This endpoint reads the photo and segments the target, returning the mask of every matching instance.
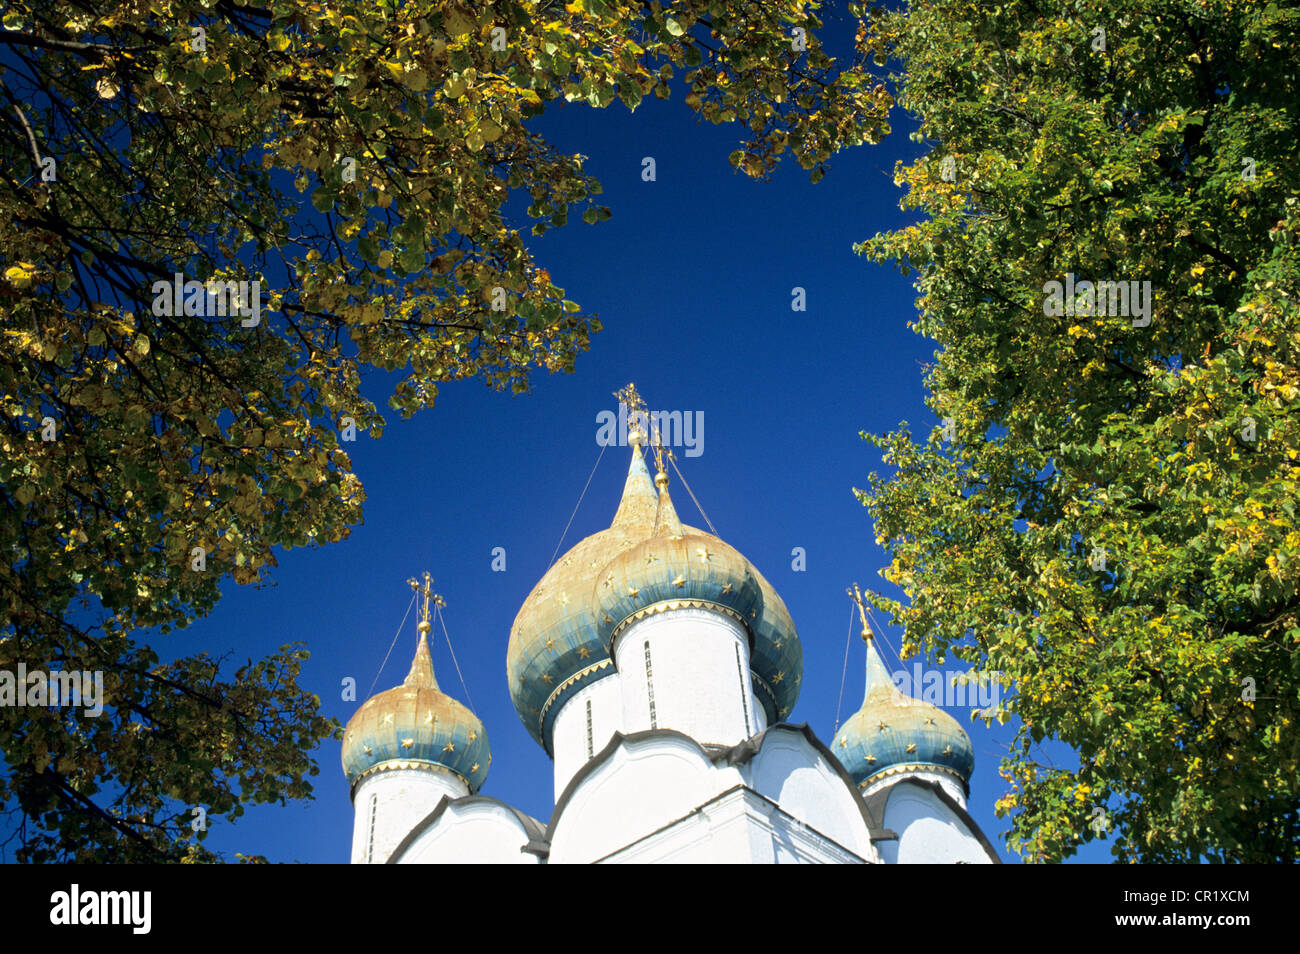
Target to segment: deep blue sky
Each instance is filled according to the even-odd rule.
[[[407,578],[427,569],[447,602],[445,617],[475,709],[487,728],[494,758],[484,791],[546,821],[552,809],[552,763],[521,726],[508,697],[504,660],[510,628],[521,603],[544,571],[597,455],[595,415],[616,405],[610,393],[633,379],[652,408],[704,411],[704,455],[678,462],[719,534],[748,557],[782,594],[802,635],[805,657],[804,690],[790,721],[808,723],[828,743],[833,734],[849,620],[848,583],[886,588],[870,519],[851,493],[881,461],[857,433],[892,429],[903,419],[926,431],[935,421],[922,402],[921,368],[934,346],[906,327],[914,312],[911,280],[855,257],[851,244],[904,222],[891,170],[923,148],[906,139],[913,126],[898,110],[887,143],[842,154],[816,187],[788,156],[769,184],[736,175],[726,161],[742,130],[703,124],[680,102],[646,98],[636,112],[562,105],[537,124],[559,148],[589,156],[586,168],[602,181],[613,220],[589,227],[578,220],[533,242],[538,261],[572,297],[606,324],[571,376],[539,377],[531,394],[512,398],[472,381],[443,387],[436,408],[404,423],[393,413],[381,441],[364,436],[348,449],[367,492],[365,523],[339,545],[284,554],[268,588],[228,586],[215,612],[186,631],[154,641],[161,655],[230,651],[235,664],[300,639],[312,650],[301,682],[322,697],[325,713],[346,723],[375,677],[410,599]],[[317,751],[321,770],[313,803],[254,808],[234,827],[215,820],[208,847],[308,862],[346,862],[353,815],[334,740]],[[999,847],[1005,825],[991,808],[1005,787],[995,771],[1011,727],[988,729],[954,709],[976,746],[970,811]],[[629,451],[611,447],[596,473],[563,547],[609,525],[622,485]],[[864,651],[854,623],[841,722],[862,698]],[[413,613],[375,689],[401,682],[416,644]],[[435,628],[434,661],[443,690],[466,701],[440,629]],[[675,475],[671,490],[682,519],[701,527],[703,522]],[[389,379],[375,372],[368,380],[371,398],[383,407]],[[358,681],[358,703],[341,702],[341,682],[350,675]],[[491,550],[499,545],[507,551],[507,572],[491,572]],[[807,289],[807,312],[791,312],[792,287]],[[807,550],[807,572],[791,571],[791,549]],[[657,160],[657,182],[640,180],[644,156]],[[1106,849],[1093,845],[1081,858],[1108,861]],[[885,642],[897,649],[900,632],[886,629]]]

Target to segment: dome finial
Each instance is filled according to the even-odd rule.
[[[420,686],[438,688],[426,635],[431,631],[430,606],[443,607],[445,603],[440,595],[432,592],[432,583],[431,574],[427,571],[423,573],[422,582],[412,578],[407,581],[416,594],[423,597],[420,613],[420,620],[417,626],[418,634],[417,650],[410,670],[403,684],[409,686]]]
[[[445,602],[441,596],[432,592],[432,581],[430,572],[424,571],[422,578],[422,583],[414,578],[408,579],[408,585],[418,594],[424,596],[420,612],[420,621],[417,628],[422,636],[431,631],[430,614],[430,605],[445,607]]]
[[[873,639],[873,633],[867,619],[867,613],[864,600],[859,585],[855,582],[851,589],[847,590],[848,594],[853,600],[857,606],[862,624],[862,638],[870,646]]]
[[[639,451],[640,447],[647,442],[648,416],[645,403],[638,392],[633,381],[612,394],[628,408],[628,441]]]

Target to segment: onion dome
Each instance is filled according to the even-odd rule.
[[[967,733],[953,717],[934,705],[903,695],[894,684],[872,642],[869,630],[864,630],[867,643],[866,686],[862,707],[846,721],[833,740],[831,748],[860,789],[886,776],[916,771],[933,772],[954,776],[966,787],[974,765],[973,748]]]
[[[734,548],[711,535],[682,526],[667,492],[668,477],[662,472],[655,477],[659,488],[656,522],[652,536],[611,560],[601,572],[591,598],[600,617],[599,631],[606,650],[611,652],[614,637],[628,624],[660,611],[685,608],[709,608],[730,616],[749,631],[762,609],[763,593],[747,560]]]
[[[347,724],[342,745],[342,766],[351,786],[355,787],[363,778],[375,773],[398,769],[449,770],[465,782],[471,794],[477,792],[485,780],[491,760],[489,743],[483,724],[468,708],[440,691],[436,681],[426,637],[430,627],[426,619],[419,624],[419,643],[410,671],[401,685],[373,696],[360,707]]]
[[[644,437],[634,431],[629,438],[633,451],[622,498],[611,526],[579,542],[549,569],[525,601],[513,624],[507,656],[507,674],[513,705],[529,733],[549,751],[553,721],[567,699],[587,685],[614,672],[609,648],[616,627],[643,612],[688,605],[707,605],[732,615],[744,624],[751,635],[752,667],[758,696],[771,723],[786,718],[797,700],[802,672],[802,652],[792,619],[773,589],[739,552],[715,536],[681,523],[666,490],[667,476],[660,472],[653,486],[640,448]]]
[[[801,685],[803,661],[801,642],[793,621],[783,601],[769,582],[751,565],[751,570],[759,585],[762,595],[762,609],[751,627],[754,637],[750,663],[756,695],[766,711],[769,724],[782,721],[790,715],[797,701]]]
[[[512,701],[527,730],[549,753],[551,726],[564,700],[584,686],[613,672],[613,664],[597,629],[597,620],[589,599],[600,570],[615,556],[641,542],[654,528],[657,497],[639,448],[640,436],[633,434],[634,449],[620,504],[610,527],[580,541],[545,573],[523,604],[513,624],[507,652],[507,673]]]

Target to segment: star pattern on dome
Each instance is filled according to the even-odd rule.
[[[952,755],[952,749],[951,745],[946,745],[942,753],[947,756]]]
[[[455,746],[453,742],[449,741],[443,745],[443,752],[455,752]]]
[[[424,720],[424,725],[436,725],[436,717],[431,710],[426,713]]]
[[[480,763],[476,762],[471,765],[471,772],[477,772],[480,767]]]
[[[878,760],[874,755],[868,754],[863,757],[865,761],[870,764],[874,763]]]
[[[792,620],[770,584],[739,552],[716,536],[682,523],[667,493],[667,483],[646,470],[644,446],[634,447],[619,507],[610,525],[573,546],[540,580],[512,626],[508,669],[521,676],[520,683],[510,682],[512,702],[533,737],[549,750],[552,746],[552,717],[571,697],[576,687],[607,675],[615,629],[632,614],[648,615],[688,607],[701,607],[729,617],[748,631],[753,658],[750,663],[769,719],[778,720],[789,714],[798,691],[801,651]]]
[[[386,725],[390,725],[394,723],[394,717],[393,713],[387,713],[382,718],[381,722]]]
[[[917,746],[916,743],[909,743],[906,747],[905,751],[910,754],[914,754],[917,750]]]
[[[414,744],[414,738],[408,737],[403,739],[401,743],[402,748],[407,749],[411,748]]]
[[[468,734],[468,738],[470,742],[477,740],[478,734],[476,730],[470,729]]]
[[[879,731],[884,731],[888,729],[888,724],[882,720],[878,724]]]

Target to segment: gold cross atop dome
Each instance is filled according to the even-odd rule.
[[[430,572],[425,571],[422,576],[422,582],[414,578],[409,579],[408,583],[414,592],[423,596],[420,612],[420,621],[417,628],[421,634],[426,634],[431,631],[430,614],[430,606],[445,607],[445,602],[441,596],[432,592],[432,581]]]
[[[661,489],[669,482],[665,468],[665,459],[675,459],[672,449],[664,447],[658,423],[648,411],[645,403],[636,388],[634,381],[629,384],[614,393],[614,397],[627,406],[628,410],[629,431],[628,440],[635,445],[640,446],[648,442],[653,449],[656,463],[656,471],[655,484]]]
[[[862,637],[864,641],[870,644],[873,638],[873,633],[868,622],[864,599],[858,584],[854,583],[851,589],[846,591],[856,604],[862,624]]]
[[[645,443],[647,435],[640,429],[639,422],[648,420],[648,415],[644,401],[639,394],[634,383],[630,381],[626,386],[613,393],[614,397],[627,406],[629,427],[628,440],[632,443],[638,445]]]

